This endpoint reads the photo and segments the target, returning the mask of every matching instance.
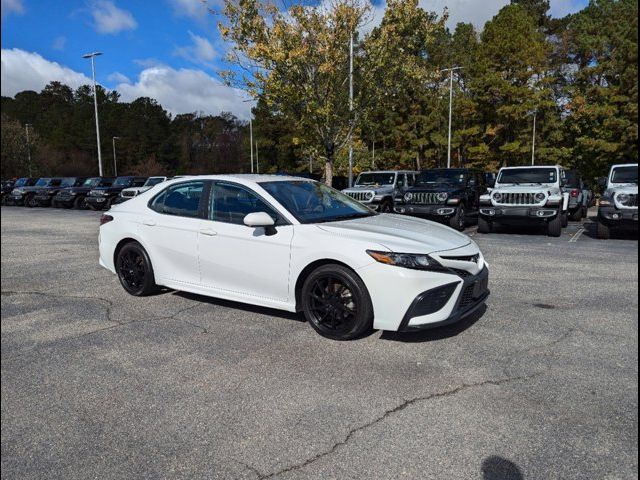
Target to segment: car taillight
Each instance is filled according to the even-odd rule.
[[[104,225],[105,224],[114,220],[114,217],[110,215],[106,214],[103,214],[100,218],[100,226]]]
[[[571,196],[575,198],[576,196],[577,198],[579,194],[579,190],[577,189],[572,189],[571,192]]]

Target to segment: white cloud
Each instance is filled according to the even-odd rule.
[[[226,86],[219,81],[200,70],[188,69],[181,69],[177,70],[167,66],[157,66],[143,70],[134,84],[120,83],[115,88],[121,95],[122,101],[132,101],[139,97],[148,97],[156,99],[164,108],[173,114],[196,112],[203,112],[209,114],[218,114],[223,111],[231,112],[243,119],[248,119],[251,106],[250,102],[243,102],[249,98],[245,93],[240,90]]]
[[[120,9],[112,2],[108,0],[97,0],[91,4],[91,14],[94,20],[94,26],[97,32],[103,34],[114,34],[124,30],[132,30],[137,28],[137,23],[132,14],[128,11]]]
[[[0,9],[1,7],[1,16],[3,20],[6,16],[10,14],[17,14],[19,15],[24,13],[25,9],[22,0],[1,0]]]
[[[131,80],[125,75],[119,72],[114,72],[109,75],[108,74],[107,80],[114,83],[131,83]]]
[[[183,47],[179,47],[175,49],[174,54],[189,61],[196,63],[201,63],[205,64],[215,59],[217,55],[213,45],[205,38],[188,31],[192,41],[192,45]]]
[[[74,88],[91,83],[90,79],[83,74],[44,58],[38,54],[14,48],[14,49],[1,49],[1,95],[6,96],[13,96],[17,93],[24,90],[32,90],[39,91],[52,81],[59,81]]]
[[[197,20],[206,20],[207,16],[209,15],[208,8],[215,9],[220,6],[222,2],[218,0],[202,1],[204,0],[168,0],[171,5],[172,5],[174,14],[178,16],[185,16]]]
[[[65,47],[66,43],[66,37],[64,36],[57,36],[59,37],[55,38],[52,44],[52,49],[60,51],[63,51]]]

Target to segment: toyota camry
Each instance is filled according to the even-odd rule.
[[[123,204],[115,206],[101,217],[99,238],[100,264],[117,275],[124,290],[135,296],[150,295],[161,287],[294,312],[302,311],[311,326],[323,336],[341,340],[356,338],[371,329],[407,331],[431,328],[456,322],[481,307],[489,295],[487,266],[478,247],[469,237],[446,226],[426,220],[393,214],[377,213],[347,196],[319,182],[295,177],[259,175],[213,175],[186,178],[165,182]]]

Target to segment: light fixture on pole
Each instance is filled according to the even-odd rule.
[[[100,136],[99,125],[98,110],[97,95],[96,83],[95,68],[95,57],[103,54],[100,52],[94,52],[83,55],[82,58],[89,58],[91,59],[93,86],[94,103],[95,117],[96,128],[97,148],[98,158],[99,176],[103,176],[102,162],[101,151]]]
[[[116,148],[116,144],[115,142],[121,138],[117,136],[113,136],[112,138],[113,150],[113,156],[114,172],[114,176],[118,177],[117,176],[117,165]]]
[[[28,166],[27,164],[29,176],[31,177],[32,173],[32,167],[30,142],[29,133],[29,128],[33,126],[32,125],[28,123],[25,124],[26,139],[28,158]]]
[[[451,153],[452,131],[452,113],[453,91],[453,75],[454,71],[462,69],[463,67],[458,66],[449,68],[445,69],[442,69],[441,72],[450,72],[450,81],[449,104],[449,114],[448,137],[448,143],[447,164],[447,168],[451,168]]]

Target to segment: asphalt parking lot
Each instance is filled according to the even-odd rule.
[[[375,333],[354,342],[333,342],[320,337],[296,315],[174,292],[141,299],[126,295],[115,277],[97,265],[97,212],[2,207],[1,237],[2,337],[1,359],[2,478],[129,479],[133,478],[264,479],[630,479],[638,477],[638,240],[633,234],[606,241],[594,240],[590,223],[572,225],[557,240],[527,230],[475,236],[491,267],[491,294],[486,311],[460,325],[418,334]]]

